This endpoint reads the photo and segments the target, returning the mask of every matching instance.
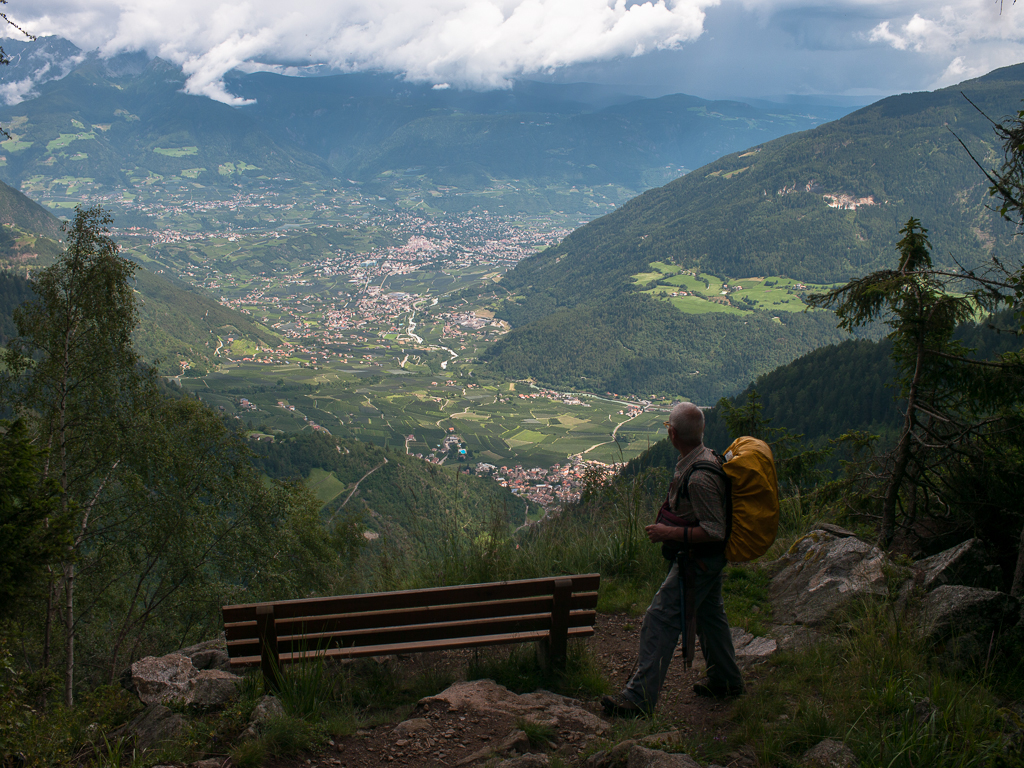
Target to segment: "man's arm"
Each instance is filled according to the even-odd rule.
[[[707,532],[700,525],[688,527],[672,526],[661,524],[654,524],[646,527],[646,531],[650,541],[654,543],[669,541],[675,541],[681,543],[701,543],[719,540],[711,538]]]
[[[706,471],[696,471],[691,476],[688,488],[690,502],[699,522],[697,526],[681,527],[658,524],[647,526],[646,531],[651,542],[656,543],[668,541],[697,544],[724,540],[726,533],[726,503],[725,492],[717,477]]]

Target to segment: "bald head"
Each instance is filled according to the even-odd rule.
[[[670,414],[669,423],[675,434],[674,444],[681,443],[690,446],[696,446],[702,443],[704,428],[704,415],[700,408],[692,403],[684,402],[675,406]]]

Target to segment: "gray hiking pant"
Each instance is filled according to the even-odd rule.
[[[681,632],[679,565],[674,562],[668,575],[649,606],[641,629],[638,666],[622,693],[628,699],[651,712],[655,707]],[[695,591],[696,630],[707,666],[709,684],[714,688],[737,690],[743,687],[742,677],[735,659],[735,654],[722,596],[723,571],[726,561],[723,555],[695,559],[707,566],[707,571],[696,568],[694,585]]]

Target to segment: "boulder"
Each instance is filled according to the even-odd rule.
[[[147,705],[160,704],[175,701],[183,701],[197,673],[188,657],[178,654],[169,654],[163,657],[146,657],[132,664],[129,677],[130,685],[124,686],[134,693]]]
[[[271,695],[264,695],[258,701],[252,712],[250,719],[251,723],[259,725],[263,725],[275,718],[283,718],[285,715],[285,711],[279,700],[275,697]]]
[[[920,630],[927,639],[957,660],[980,659],[987,656],[994,636],[1016,625],[1020,614],[1020,602],[1008,594],[961,585],[943,585],[936,588],[924,597],[921,604],[919,622]]]
[[[670,754],[635,744],[628,750],[626,768],[700,768],[699,764],[685,754]]]
[[[400,738],[406,738],[410,736],[432,732],[433,726],[429,719],[425,718],[411,718],[396,725],[392,732],[396,736]]]
[[[920,584],[924,590],[929,592],[942,585],[960,585],[998,591],[1003,585],[1002,571],[999,565],[993,564],[993,558],[989,550],[980,539],[975,538],[966,541],[954,547],[915,563],[914,567],[918,572],[915,582]]]
[[[741,666],[745,667],[767,658],[777,650],[778,645],[776,640],[764,637],[757,637],[739,627],[733,627],[731,631],[735,654],[738,662]]]
[[[186,724],[185,718],[181,715],[173,712],[167,707],[160,704],[152,704],[131,721],[108,734],[107,739],[111,743],[124,738],[134,739],[136,747],[140,751],[155,747],[163,743],[171,741],[184,731]]]
[[[852,536],[839,536],[823,530],[815,530],[798,540],[784,556],[777,561],[781,569],[772,580],[770,594],[774,610],[774,618],[778,623],[820,626],[854,599],[863,596],[881,596],[887,594],[883,567],[887,561],[885,556],[878,548]]]
[[[421,700],[419,705],[426,706],[436,703],[443,703],[452,709],[497,713],[520,717],[553,727],[558,730],[595,734],[602,734],[610,729],[611,725],[586,709],[581,702],[545,691],[518,695],[490,680],[457,682],[441,693]]]
[[[123,686],[135,694],[146,704],[182,703],[204,708],[219,707],[236,697],[241,678],[228,672],[217,669],[196,670],[189,658],[181,653],[174,653],[161,657],[146,657],[134,663],[122,676],[121,681]]]
[[[550,764],[549,758],[543,754],[538,754],[528,753],[523,755],[499,762],[496,768],[547,768]]]
[[[189,658],[196,670],[216,669],[226,672],[231,672],[230,659],[227,653],[224,637],[204,642],[178,651],[178,653]]]
[[[802,759],[802,763],[809,768],[858,768],[858,761],[850,749],[844,743],[829,739],[825,739],[805,753]]]

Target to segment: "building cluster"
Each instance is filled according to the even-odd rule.
[[[488,463],[477,463],[473,469],[478,476],[489,477],[511,491],[550,510],[578,500],[585,484],[594,480],[607,481],[619,471],[621,465],[586,460],[580,455],[574,455],[564,464],[557,463],[548,468],[525,468],[521,465],[499,467]]]

